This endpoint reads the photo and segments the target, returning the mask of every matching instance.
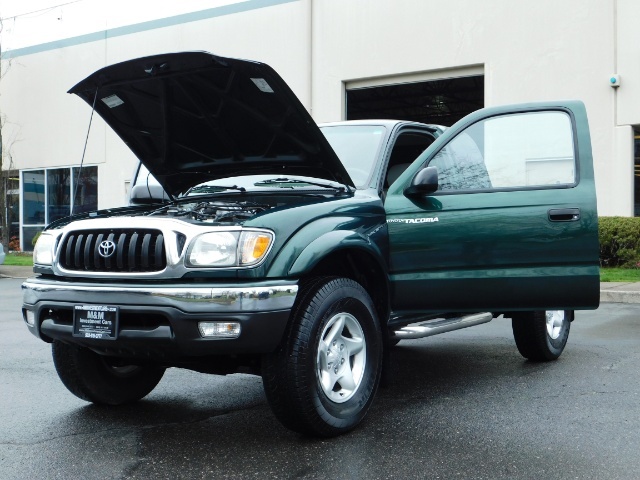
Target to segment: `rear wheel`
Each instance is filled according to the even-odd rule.
[[[372,300],[362,286],[352,280],[344,278],[321,278],[311,282],[301,289],[288,331],[279,350],[265,357],[263,364],[263,377],[266,396],[276,416],[286,427],[301,433],[325,437],[335,436],[351,430],[363,419],[372,402],[379,383],[382,364],[383,340]]]
[[[512,319],[512,328],[517,348],[523,357],[533,361],[548,361],[557,359],[565,348],[569,334],[573,311],[563,310],[549,310],[545,311],[526,312],[515,314]]]
[[[68,390],[79,398],[96,404],[117,405],[134,402],[148,395],[160,381],[166,369],[158,367],[124,364],[117,359],[100,355],[86,348],[66,344],[55,340],[52,345],[52,352],[55,368],[61,380]]]

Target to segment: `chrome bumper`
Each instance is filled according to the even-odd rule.
[[[39,302],[46,301],[77,303],[89,303],[141,306],[147,305],[173,307],[191,313],[221,313],[264,312],[292,309],[299,288],[295,282],[263,282],[254,285],[205,287],[186,284],[174,286],[144,285],[99,284],[76,283],[36,278],[30,278],[22,284],[24,303],[33,305]]]

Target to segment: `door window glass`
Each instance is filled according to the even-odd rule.
[[[504,115],[489,118],[474,124],[458,135],[441,150],[436,155],[428,165],[438,167],[439,190],[472,190],[505,189],[528,187],[539,187],[575,184],[576,178],[573,133],[570,117],[563,112],[554,111]]]

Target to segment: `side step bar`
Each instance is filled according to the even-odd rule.
[[[411,324],[393,332],[392,338],[397,339],[416,339],[431,336],[456,330],[489,322],[493,317],[492,313],[488,312],[484,313],[478,313],[459,317],[443,319],[434,319],[418,324]]]

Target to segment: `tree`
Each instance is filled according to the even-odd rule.
[[[1,221],[0,226],[0,242],[3,246],[8,244],[8,219],[6,201],[6,183],[4,173],[4,158],[3,137],[2,133],[4,128],[5,119],[0,109],[0,179],[2,180],[0,183],[0,217]],[[4,70],[3,68],[4,62],[2,46],[2,41],[3,23],[0,17],[0,82],[4,74]]]
[[[6,117],[0,109],[0,243],[6,247],[10,239],[10,228],[11,222],[10,213],[7,207],[7,196],[11,181],[10,179],[18,174],[13,170],[13,164],[9,147],[3,135],[7,121]],[[2,44],[3,22],[0,17],[0,83],[7,72],[10,65],[10,60],[4,58]]]

